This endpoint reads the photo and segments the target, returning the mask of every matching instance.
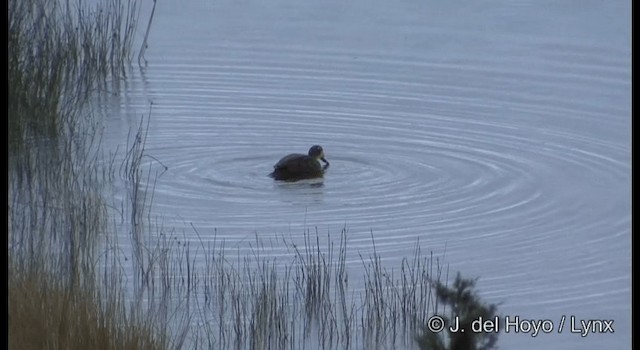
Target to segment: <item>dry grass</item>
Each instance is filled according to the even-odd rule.
[[[154,336],[152,325],[145,321],[126,317],[124,301],[112,301],[102,304],[100,295],[82,289],[65,286],[51,276],[27,275],[14,275],[9,277],[9,349],[159,349],[166,349],[161,337]]]

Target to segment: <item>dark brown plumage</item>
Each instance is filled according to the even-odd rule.
[[[295,181],[303,179],[322,177],[325,170],[329,167],[329,162],[325,159],[322,147],[318,145],[314,145],[309,150],[308,155],[300,154],[290,154],[282,158],[274,167],[274,169],[270,176],[277,180],[291,181]],[[325,162],[323,166],[320,161]]]

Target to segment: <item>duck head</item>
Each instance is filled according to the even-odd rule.
[[[312,159],[322,160],[328,167],[329,163],[325,158],[324,152],[322,147],[318,145],[315,145],[310,148],[308,153],[309,157],[314,158]]]

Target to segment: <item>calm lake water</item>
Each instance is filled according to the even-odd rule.
[[[345,226],[348,230],[352,276],[363,265],[358,256],[372,253],[371,235],[386,267],[397,267],[401,258],[410,256],[417,244],[443,258],[452,271],[479,278],[478,291],[486,301],[499,303],[501,315],[559,323],[561,316],[613,320],[614,334],[593,334],[583,337],[566,329],[560,334],[501,334],[499,344],[502,349],[626,349],[631,345],[631,184],[630,161],[631,92],[630,1],[527,1],[327,0],[192,0],[188,1],[159,1],[150,34],[146,69],[133,71],[121,92],[107,103],[107,147],[122,147],[129,132],[152,107],[146,153],[169,167],[156,181],[152,211],[166,225],[184,229],[187,240],[223,239],[236,254],[242,254],[256,236],[275,241],[268,249],[273,256],[293,254],[276,242],[281,235],[295,241],[307,230],[338,235]],[[279,183],[266,176],[279,158],[291,152],[306,153],[311,144],[322,144],[331,166],[323,181]]]

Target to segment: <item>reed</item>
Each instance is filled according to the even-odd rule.
[[[87,107],[93,92],[101,89],[109,82],[117,84],[129,59],[138,6],[135,1],[108,0],[91,7],[82,2],[37,0],[9,0],[8,7],[8,106],[9,153],[8,184],[8,238],[9,346],[13,349],[43,349],[54,348],[77,349],[165,349],[169,343],[164,333],[156,332],[153,316],[131,312],[124,291],[123,275],[115,270],[101,272],[97,264],[105,254],[100,251],[102,241],[110,232],[103,188],[113,179],[110,170],[103,166],[99,125],[91,116]]]
[[[358,252],[349,252],[349,234],[345,228],[335,239],[308,231],[304,233],[301,246],[282,236],[277,243],[286,246],[287,252],[276,257],[270,256],[269,241],[257,238],[249,251],[230,253],[231,249],[212,232],[213,239],[187,239],[202,236],[193,226],[194,233],[163,232],[160,227],[154,236],[156,243],[147,242],[146,252],[152,252],[155,258],[147,260],[143,274],[152,277],[144,281],[139,298],[157,301],[156,306],[148,305],[151,310],[161,304],[168,305],[167,313],[180,320],[189,320],[190,326],[184,335],[187,348],[277,349],[321,348],[326,349],[416,347],[415,338],[420,335],[429,316],[446,312],[438,303],[432,284],[445,276],[445,265],[432,255],[424,255],[418,245],[412,255],[402,260],[397,268],[385,267],[376,251],[365,257],[361,254],[361,263],[348,263],[348,257]],[[358,270],[356,278],[351,277]]]
[[[8,121],[10,160],[19,161],[23,152],[32,147],[35,140],[47,139],[56,140],[62,137],[71,138],[78,136],[72,133],[87,129],[76,124],[86,120],[86,113],[82,113],[82,106],[100,86],[110,81],[117,86],[120,78],[124,76],[130,59],[139,6],[136,0],[105,0],[92,7],[82,2],[38,0],[8,0]]]

